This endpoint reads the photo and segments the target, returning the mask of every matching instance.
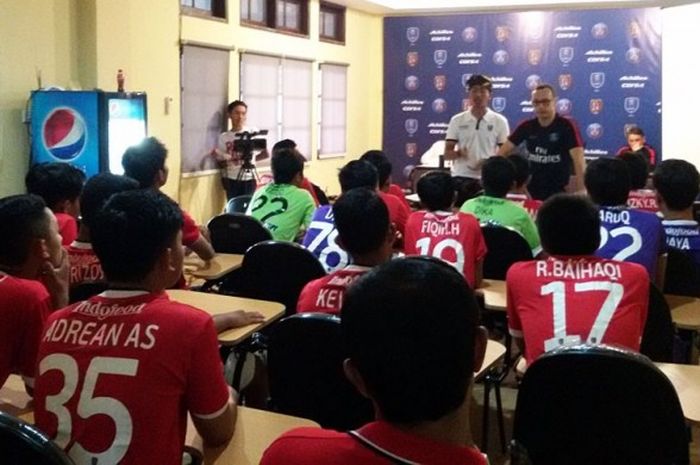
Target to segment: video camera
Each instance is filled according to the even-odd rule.
[[[253,150],[262,150],[266,149],[267,139],[263,137],[256,137],[259,136],[265,136],[268,134],[268,130],[261,130],[256,132],[249,132],[247,131],[236,134],[236,140],[234,140],[234,151],[240,153],[244,165],[252,164],[253,158]]]

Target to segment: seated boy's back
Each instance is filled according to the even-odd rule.
[[[363,188],[356,188],[343,193],[338,199],[333,207],[338,234],[337,238],[340,245],[345,248],[352,258],[353,264],[343,267],[328,275],[308,283],[301,292],[297,305],[297,312],[319,312],[339,314],[342,306],[345,290],[358,278],[375,266],[391,259],[396,234],[390,225],[388,211],[382,199],[373,191]]]
[[[131,464],[152,463],[180,463],[188,410],[206,443],[219,444],[231,437],[234,418],[229,402],[229,391],[223,378],[214,323],[209,315],[186,305],[170,301],[163,289],[178,280],[182,270],[181,215],[177,206],[164,196],[152,191],[134,191],[114,195],[98,216],[92,232],[92,241],[111,288],[103,294],[51,314],[39,351],[35,417],[37,425],[66,450],[76,464],[109,463]]]
[[[545,202],[538,216],[538,225],[545,252],[551,255],[548,259],[516,263],[509,270],[506,277],[508,297],[508,323],[510,332],[518,342],[524,341],[524,353],[529,365],[542,353],[560,346],[582,343],[601,344],[619,344],[633,350],[639,350],[640,341],[647,315],[649,284],[647,273],[640,265],[592,257],[601,236],[597,210],[586,198],[558,194]]]
[[[336,242],[338,234],[334,221],[334,217],[332,205],[324,205],[317,208],[314,213],[311,221],[303,240],[303,246],[317,257],[328,273],[341,269],[349,264],[350,259],[346,251],[339,247]]]
[[[631,181],[629,170],[624,161],[618,158],[601,158],[588,165],[585,175],[585,183],[589,196],[600,208],[601,239],[599,247],[595,254],[600,257],[617,260],[638,263],[646,268],[652,281],[657,277],[659,258],[665,251],[665,241],[663,228],[660,219],[654,214],[626,207]]]
[[[460,210],[465,213],[470,213],[477,217],[480,223],[489,223],[514,229],[524,237],[531,249],[534,257],[541,252],[540,242],[536,227],[528,212],[518,205],[505,198],[509,189],[513,186],[515,175],[515,169],[510,161],[503,157],[495,156],[488,159],[482,167],[482,183],[486,194],[464,202]]]
[[[428,209],[412,213],[408,220],[405,236],[405,254],[410,255],[427,255],[442,259],[456,268],[465,278],[472,288],[477,287],[481,280],[481,266],[486,253],[486,247],[479,223],[473,215],[450,211],[455,197],[451,176],[447,173],[437,171],[427,173],[418,181],[417,190],[422,203]]]
[[[293,241],[309,226],[314,210],[314,201],[308,192],[298,187],[303,179],[303,163],[295,149],[283,149],[272,155],[272,168],[274,179],[274,183],[266,185],[254,193],[246,213],[262,222],[276,240]]]

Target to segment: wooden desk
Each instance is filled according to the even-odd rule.
[[[505,281],[501,280],[483,279],[481,286],[475,290],[475,294],[484,296],[484,306],[486,310],[501,311],[507,311],[507,302],[506,285]]]
[[[185,258],[184,263],[184,269],[185,273],[197,278],[208,280],[214,280],[222,278],[227,274],[241,267],[243,259],[243,254],[216,254],[214,258],[207,263],[194,254]]]
[[[486,351],[483,363],[481,369],[474,373],[474,378],[477,380],[484,376],[488,371],[503,359],[506,352],[506,347],[502,344],[496,341],[489,339],[487,342]]]
[[[694,331],[700,331],[700,299],[693,297],[672,295],[668,294],[664,296],[671,310],[672,318],[678,328]]]
[[[260,410],[239,406],[234,435],[231,441],[225,446],[217,448],[205,448],[192,423],[188,418],[188,423],[186,444],[191,446],[203,452],[205,465],[227,465],[231,464],[240,465],[255,465],[259,464],[264,451],[273,441],[283,433],[293,428],[319,425],[311,420]]]
[[[654,363],[671,381],[679,397],[685,418],[692,424],[700,425],[700,366],[668,363]]]
[[[26,393],[24,383],[20,375],[10,375],[0,391],[0,410],[30,423],[33,423],[33,399]]]
[[[218,335],[219,342],[224,345],[236,345],[255,332],[266,326],[284,315],[285,308],[282,303],[267,301],[238,297],[184,290],[167,290],[168,294],[173,300],[199,308],[214,316],[236,310],[258,311],[266,317],[262,323],[253,324],[243,327],[226,330]]]

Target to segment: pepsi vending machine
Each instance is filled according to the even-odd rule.
[[[51,162],[64,162],[69,163],[83,170],[88,178],[102,171],[108,171],[122,175],[121,158],[126,148],[141,141],[147,135],[146,116],[146,93],[107,93],[100,91],[74,91],[38,90],[31,93],[31,145],[32,163]]]

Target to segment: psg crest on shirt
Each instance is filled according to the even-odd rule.
[[[534,48],[536,49],[529,49],[527,55],[527,60],[529,65],[535,66],[540,64],[542,59],[542,50],[538,48]]]
[[[570,46],[566,46],[564,47],[560,47],[559,52],[559,57],[560,61],[564,64],[568,64],[573,60],[574,56],[574,48]]]
[[[496,40],[499,42],[504,42],[510,38],[510,28],[507,26],[498,26],[495,28],[495,32]]]
[[[446,63],[447,59],[447,50],[441,49],[439,50],[435,50],[434,53],[434,61],[438,67],[442,66]]]
[[[418,128],[418,120],[414,118],[410,118],[405,120],[405,129],[409,136],[412,136],[417,132]]]
[[[598,89],[602,88],[605,82],[605,73],[603,72],[594,72],[590,74],[590,79],[589,77],[590,84],[594,89]]]
[[[419,55],[417,51],[407,52],[406,61],[409,67],[415,67],[418,63],[419,59]]]
[[[571,87],[572,83],[572,75],[570,74],[560,74],[558,77],[558,82],[560,89],[564,90],[568,90]]]
[[[599,98],[595,98],[597,99],[590,99],[589,104],[589,109],[592,114],[596,115],[600,113],[602,111],[603,107],[603,100]]]
[[[411,45],[414,45],[418,40],[420,35],[420,31],[418,27],[408,27],[406,30],[406,36]]]
[[[600,23],[596,23],[591,29],[591,34],[594,39],[602,39],[606,37],[608,32],[608,28],[606,24],[601,22]]]
[[[568,115],[571,113],[572,109],[572,102],[568,99],[564,98],[557,100],[556,106],[557,112],[562,115]]]
[[[466,88],[467,86],[467,81],[471,78],[472,74],[470,73],[465,73],[467,74],[462,74],[461,79],[462,86]]]
[[[597,123],[593,123],[589,125],[588,126],[586,132],[589,138],[594,139],[599,139],[603,134],[603,127],[601,124]]]
[[[416,156],[418,151],[417,147],[417,143],[413,142],[410,142],[405,144],[405,153],[407,157],[412,158]]]
[[[501,112],[506,108],[506,97],[502,97],[498,96],[500,97],[494,97],[492,100],[492,104],[493,110],[500,113]]]
[[[478,34],[476,29],[473,27],[466,27],[462,32],[462,38],[465,42],[469,43],[474,42],[477,38]]]
[[[433,80],[434,86],[437,91],[442,91],[445,89],[446,85],[446,76],[444,75],[435,75]]]
[[[498,65],[504,65],[508,63],[509,59],[509,55],[507,51],[502,49],[501,50],[497,50],[493,55],[493,62]]]
[[[437,98],[439,99],[435,99],[432,103],[432,108],[435,113],[443,113],[446,109],[447,107],[446,100],[445,100],[441,98]]]
[[[638,110],[640,106],[640,101],[639,97],[626,97],[624,100],[624,108],[626,112],[630,115],[631,115],[635,114]]]

